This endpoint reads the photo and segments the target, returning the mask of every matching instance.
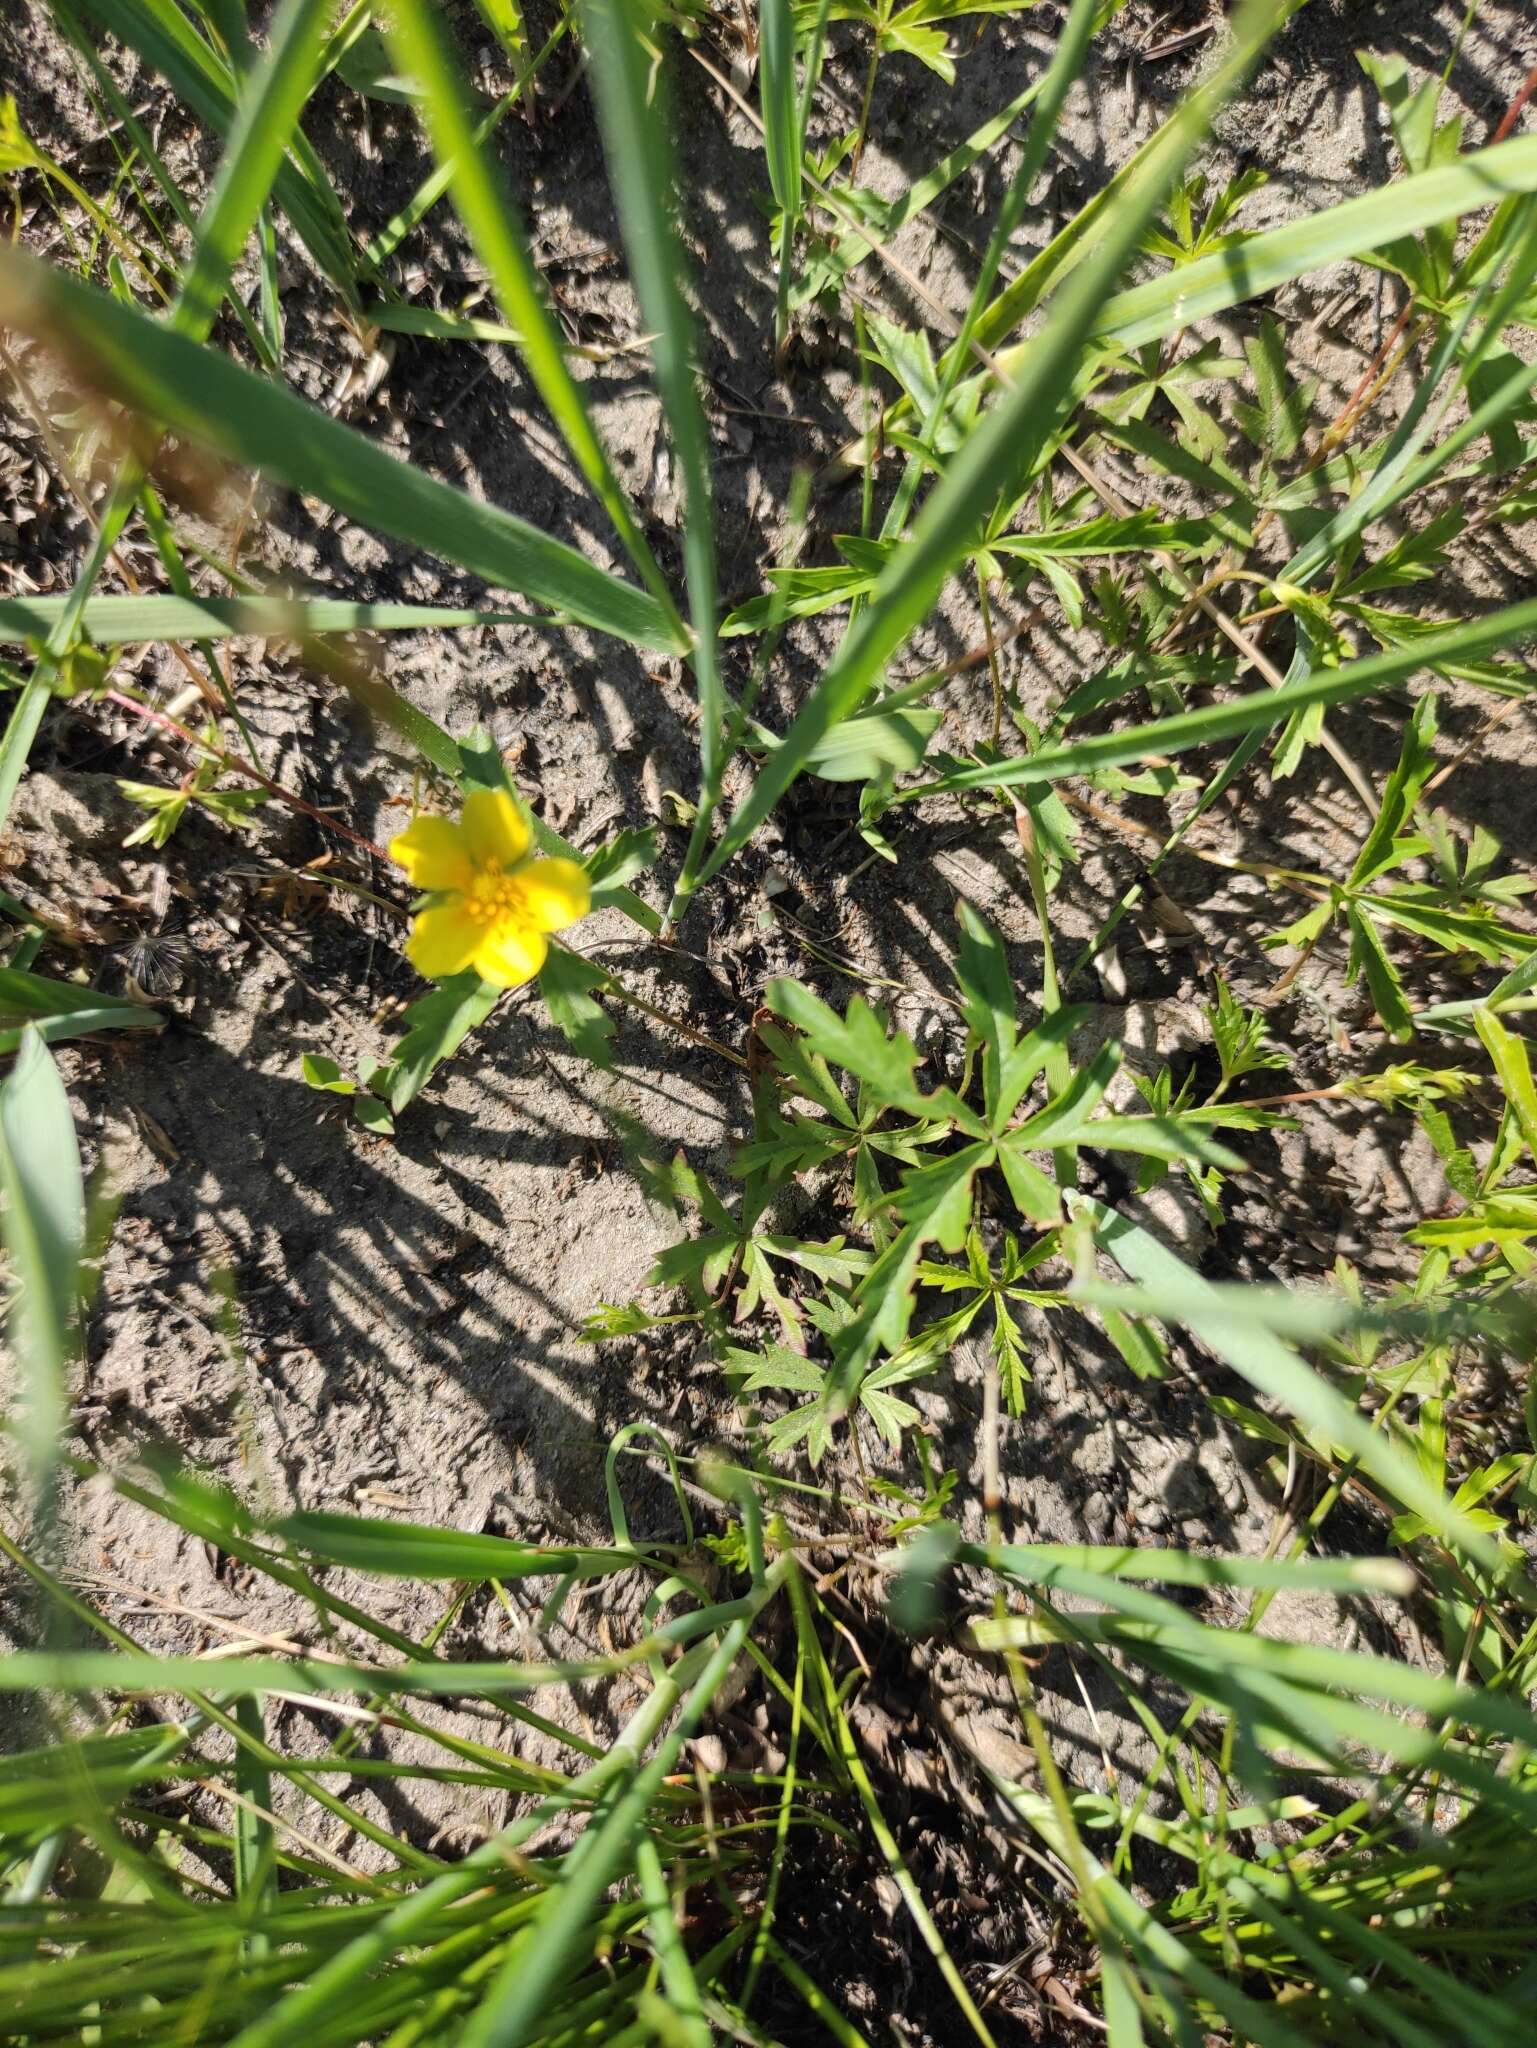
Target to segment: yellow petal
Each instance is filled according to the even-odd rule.
[[[479,866],[495,864],[508,871],[524,858],[529,849],[531,834],[514,800],[504,790],[476,789],[466,797],[461,818],[461,828],[469,857]]]
[[[543,933],[557,931],[585,916],[590,906],[590,886],[586,872],[576,863],[561,857],[530,862],[519,871],[517,878],[518,889],[530,924]]]
[[[472,876],[471,862],[460,825],[442,815],[420,814],[389,843],[390,857],[404,869],[411,883],[424,890],[457,890],[466,887]]]
[[[421,974],[428,979],[441,979],[457,973],[469,966],[485,936],[485,925],[468,914],[461,901],[451,900],[444,904],[430,906],[416,916],[405,954]]]
[[[516,987],[532,979],[542,968],[548,950],[545,936],[540,932],[505,918],[482,935],[473,963],[484,980],[505,987]]]

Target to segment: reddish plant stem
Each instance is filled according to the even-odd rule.
[[[257,784],[274,797],[387,865],[390,859],[384,848],[342,821],[319,809],[245,760],[220,748],[210,748],[208,743],[168,714],[154,709],[121,692],[110,690],[103,693],[106,700],[132,713],[143,721],[173,733],[184,742],[204,753],[211,753],[226,768]]]
[[[1491,139],[1494,144],[1505,140],[1511,133],[1522,111],[1537,91],[1537,66],[1534,66],[1516,95]]]

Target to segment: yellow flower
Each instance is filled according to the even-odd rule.
[[[521,985],[539,973],[548,952],[547,936],[585,916],[591,899],[588,878],[580,866],[568,859],[531,859],[531,833],[515,801],[504,791],[477,788],[466,797],[459,821],[423,813],[390,842],[390,855],[432,899],[415,917],[406,955],[425,977],[439,980],[473,966],[484,980],[506,988]]]

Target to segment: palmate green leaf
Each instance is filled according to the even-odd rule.
[[[418,1095],[437,1066],[456,1051],[469,1032],[485,1021],[503,991],[469,970],[446,979],[408,1007],[402,1019],[407,1028],[392,1053],[393,1078],[388,1095],[390,1109],[398,1115]]]
[[[814,1053],[855,1076],[869,1088],[875,1100],[887,1107],[900,1109],[920,1118],[948,1118],[978,1137],[985,1127],[948,1087],[926,1095],[916,1084],[917,1050],[905,1033],[891,1032],[884,1018],[857,995],[842,1018],[800,984],[776,978],[765,991],[769,1007],[803,1033]]]
[[[36,1027],[27,1027],[13,1068],[0,1087],[0,1190],[5,1198],[0,1223],[17,1290],[11,1311],[10,1338],[20,1369],[21,1407],[12,1425],[29,1467],[35,1496],[46,1508],[65,1418],[67,1372],[76,1352],[81,1259],[85,1243],[85,1199],[79,1152],[67,1094]]]
[[[1080,1142],[1093,1127],[1093,1113],[1120,1066],[1123,1051],[1118,1041],[1105,1040],[1088,1063],[1073,1071],[1067,1085],[1044,1106],[1009,1133],[1010,1145],[1017,1149],[1045,1149]]]
[[[1234,49],[1212,98],[1183,108],[1096,252],[1062,290],[1050,323],[1017,366],[1013,381],[955,456],[915,522],[912,543],[884,570],[868,603],[779,746],[765,764],[701,870],[707,880],[749,840],[829,730],[859,707],[896,648],[929,612],[952,565],[968,547],[980,511],[1034,466],[1082,372],[1084,343],[1161,198],[1198,139],[1211,104],[1241,80],[1285,8],[1252,0],[1235,23]]]
[[[1205,1133],[1200,1122],[1177,1114],[1149,1115],[1115,1115],[1086,1119],[1072,1139],[1056,1138],[1053,1143],[1073,1142],[1094,1149],[1132,1153],[1147,1158],[1198,1167],[1207,1165],[1229,1173],[1244,1171],[1245,1161]]]
[[[1413,1036],[1413,1023],[1401,977],[1388,955],[1371,915],[1356,903],[1347,903],[1344,914],[1352,937],[1346,975],[1355,980],[1364,974],[1376,1012],[1389,1036],[1400,1043]]]
[[[539,976],[539,985],[552,1021],[574,1051],[602,1070],[613,1065],[612,1043],[615,1033],[614,1021],[593,997],[609,979],[604,970],[564,946],[552,943]]]
[[[1492,964],[1526,957],[1532,946],[1532,934],[1479,909],[1463,910],[1446,908],[1435,900],[1435,885],[1412,885],[1366,894],[1357,899],[1362,908],[1379,921],[1395,925],[1434,942],[1449,953],[1469,953]]]
[[[504,589],[514,590],[635,645],[682,653],[678,635],[655,598],[592,564],[583,555],[500,508],[484,504],[389,455],[361,435],[290,393],[37,260],[7,249],[0,264],[0,318],[65,352],[81,374],[122,404],[226,458],[323,500],[349,517],[448,559]]]
[[[998,1132],[1013,1114],[1024,1094],[1057,1051],[1067,1046],[1072,1036],[1087,1020],[1090,1013],[1085,1005],[1064,1005],[1055,1010],[1028,1033],[1023,1041],[1014,1046],[1003,1063],[993,1128]]]
[[[973,1181],[997,1156],[992,1140],[984,1139],[906,1174],[889,1204],[902,1226],[890,1244],[872,1263],[858,1291],[856,1317],[833,1339],[834,1361],[824,1396],[829,1414],[835,1418],[848,1412],[879,1346],[895,1351],[907,1337],[918,1266],[925,1248],[936,1240],[946,1252],[960,1249],[971,1221]]]

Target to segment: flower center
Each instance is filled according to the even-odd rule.
[[[515,876],[504,872],[497,864],[490,864],[477,870],[464,898],[465,906],[470,916],[478,922],[489,925],[520,916],[522,909],[522,890]]]

